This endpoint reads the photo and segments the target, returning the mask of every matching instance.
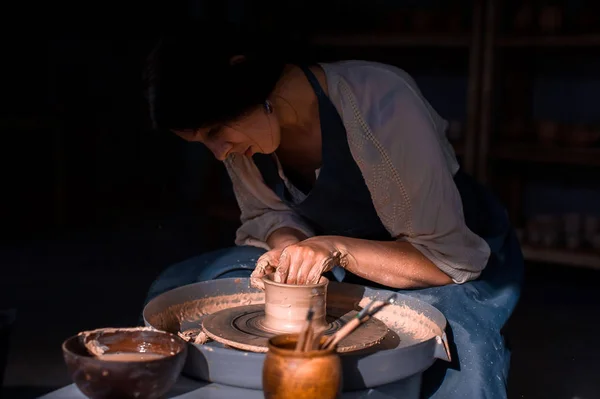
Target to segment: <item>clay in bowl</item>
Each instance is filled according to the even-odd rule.
[[[72,379],[83,394],[92,399],[111,399],[129,398],[148,399],[159,398],[166,394],[175,383],[183,367],[187,353],[186,343],[176,335],[146,327],[138,328],[107,328],[82,332],[75,336],[68,338],[62,345],[63,355]]]

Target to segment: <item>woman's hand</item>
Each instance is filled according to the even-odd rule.
[[[307,237],[305,234],[295,229],[287,227],[283,227],[274,231],[267,239],[267,244],[273,249],[260,257],[251,276],[250,283],[253,287],[264,290],[264,285],[262,281],[262,277],[267,274],[274,272],[278,264],[281,253],[286,247],[297,243],[306,239]]]
[[[321,275],[337,265],[362,278],[393,288],[419,288],[452,284],[453,280],[411,244],[405,241],[376,241],[337,236],[317,236],[264,253],[259,260],[252,276],[253,286],[264,289],[264,285],[261,279],[264,275],[275,271],[274,281],[290,284],[315,284]]]
[[[274,249],[264,254],[257,262],[257,266],[251,278],[258,281],[263,275],[275,272],[273,281],[290,284],[316,284],[322,274],[332,269],[335,265],[342,264],[345,257],[345,252],[336,247],[335,240],[331,237],[314,237],[288,246],[282,249]],[[253,286],[262,287],[262,282],[255,284],[253,281]]]
[[[269,251],[264,254],[257,260],[255,268],[251,275],[250,280],[250,284],[251,286],[259,289],[264,290],[264,284],[262,280],[262,277],[275,271],[279,261],[280,256],[285,247],[280,248],[276,248]]]

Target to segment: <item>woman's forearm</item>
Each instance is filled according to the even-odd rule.
[[[267,243],[271,249],[282,248],[302,241],[308,238],[305,234],[293,228],[287,227],[282,227],[272,232],[267,239]]]
[[[335,247],[341,251],[341,266],[353,273],[368,280],[393,288],[418,288],[451,284],[451,278],[442,271],[411,244],[403,241],[393,241],[387,242],[366,240],[343,237],[330,237],[335,243]]]

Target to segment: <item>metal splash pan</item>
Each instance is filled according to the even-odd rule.
[[[431,366],[437,359],[450,360],[447,338],[445,333],[446,319],[440,311],[423,301],[398,293],[397,301],[380,311],[376,317],[388,326],[389,332],[379,344],[361,350],[340,354],[343,370],[343,391],[350,391],[371,388],[399,381],[421,373]],[[143,312],[144,321],[147,326],[175,333],[201,328],[203,317],[223,309],[240,306],[264,304],[264,292],[250,287],[248,278],[230,278],[201,282],[177,288],[155,298],[146,305]],[[183,373],[190,377],[211,382],[248,389],[262,389],[262,367],[266,353],[248,352],[228,347],[214,341],[209,341],[204,344],[190,344],[187,360]],[[390,295],[391,291],[351,284],[330,282],[327,294],[327,313],[337,314],[359,310],[373,299],[383,300]]]

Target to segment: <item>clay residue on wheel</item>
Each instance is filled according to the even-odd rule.
[[[435,322],[425,315],[403,304],[393,304],[385,307],[377,313],[375,317],[383,322],[391,329],[403,335],[407,335],[413,340],[417,342],[422,342],[443,334],[439,327]],[[372,300],[369,298],[364,298],[358,303],[361,308],[367,305]]]
[[[200,345],[206,343],[209,339],[208,337],[201,328],[195,328],[191,329],[188,329],[184,331],[178,331],[177,334],[183,339],[188,342]]]
[[[204,298],[172,306],[161,312],[148,317],[148,321],[151,326],[174,333],[181,333],[181,325],[185,323],[193,323],[200,327],[203,317],[221,310],[245,305],[264,304],[265,299],[263,291],[256,293],[244,293]],[[400,346],[408,345],[412,343],[425,341],[443,333],[435,322],[422,313],[402,304],[398,303],[383,308],[375,317],[385,323],[387,327],[399,335]],[[327,309],[328,314],[339,317],[351,310],[359,310],[370,302],[371,298],[365,297],[352,304],[353,300],[351,297],[345,298],[338,298],[339,294],[328,298]],[[335,299],[340,299],[339,303]]]
[[[228,295],[208,297],[172,306],[159,313],[155,314],[149,316],[147,321],[153,327],[176,333],[181,332],[181,325],[186,322],[196,323],[201,323],[203,316],[225,309],[241,306],[259,304],[264,304],[264,292],[256,293],[243,293]]]

